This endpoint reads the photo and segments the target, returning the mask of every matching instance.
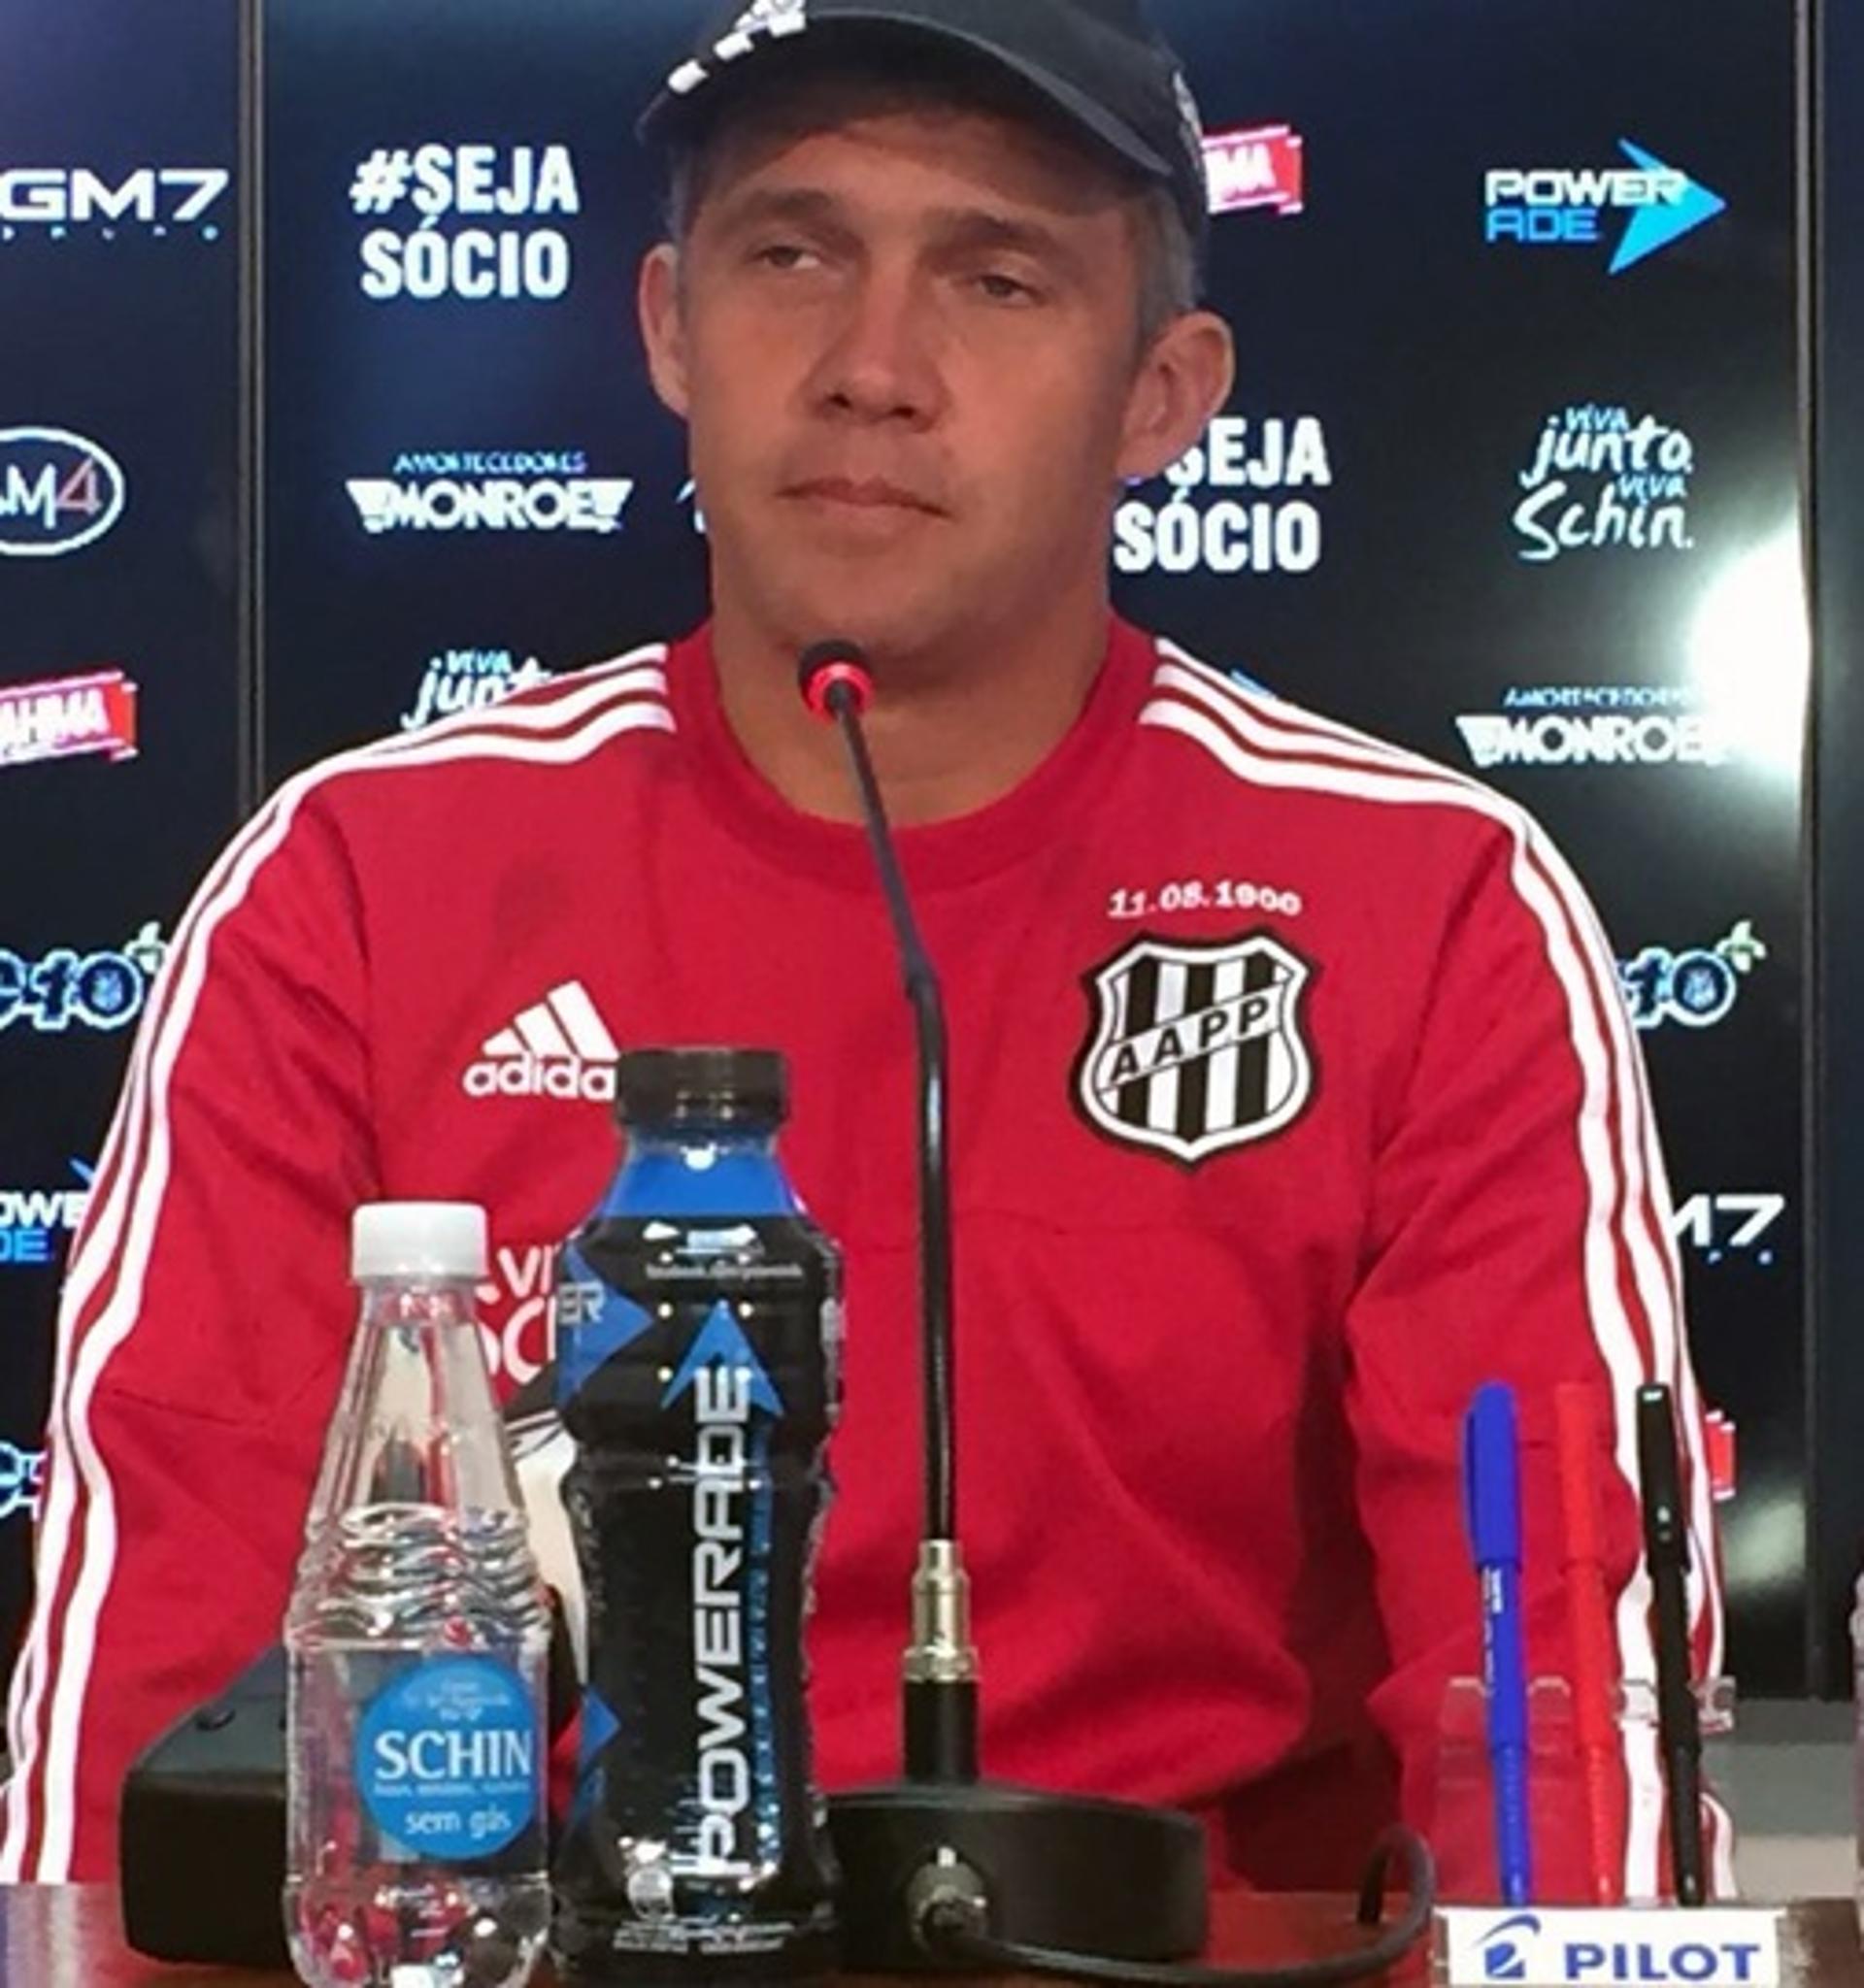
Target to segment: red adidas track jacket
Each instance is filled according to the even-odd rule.
[[[1718,1668],[1720,1620],[1696,1398],[1684,1356],[1663,1175],[1636,1048],[1599,926],[1564,862],[1523,812],[1468,780],[1301,712],[1116,626],[1104,674],[1072,735],[1022,787],[980,813],[901,838],[951,1016],[964,1517],[984,1667],[984,1765],[1008,1778],[1186,1804],[1207,1816],[1219,1865],[1259,1885],[1343,1881],[1394,1799],[1437,1836],[1452,1886],[1478,1894],[1494,1883],[1481,1804],[1437,1797],[1436,1744],[1447,1680],[1478,1671],[1477,1606],[1459,1509],[1459,1419],[1480,1382],[1508,1378],[1522,1399],[1531,1667],[1566,1673],[1550,1389],[1566,1378],[1594,1382],[1620,1661],[1628,1676],[1652,1671],[1631,1483],[1633,1387],[1667,1377],[1688,1411],[1699,1666]],[[704,637],[620,660],[333,761],[289,782],[222,855],[189,911],[147,1013],[65,1288],[34,1616],[13,1687],[0,1879],[99,1877],[114,1866],[116,1796],[134,1752],[277,1638],[311,1482],[353,1322],[345,1248],[351,1206],[374,1198],[474,1199],[490,1209],[497,1264],[484,1293],[489,1344],[507,1391],[547,1354],[549,1252],[589,1209],[616,1164],[610,1060],[618,1044],[773,1044],[791,1060],[790,1171],[848,1258],[847,1405],[812,1637],[817,1764],[831,1788],[896,1767],[897,1670],[917,1508],[913,1026],[861,833],[795,814],[762,784],[725,727]],[[1630,1888],[1651,1889],[1661,1828],[1654,1747],[1627,1741]],[[1553,1889],[1580,1884],[1579,1843],[1558,1824],[1540,1860]]]

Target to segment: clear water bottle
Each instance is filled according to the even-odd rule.
[[[636,1051],[618,1065],[618,1108],[629,1144],[625,1163],[603,1204],[563,1253],[558,1281],[558,1403],[577,1450],[563,1489],[587,1598],[586,1671],[577,1794],[556,1858],[555,1951],[567,1980],[645,1984],[794,1981],[823,1975],[832,1966],[834,1868],[812,1764],[802,1640],[814,1558],[829,1494],[823,1451],[840,1405],[840,1262],[786,1180],[775,1144],[785,1109],[783,1063],[770,1051]]]
[[[312,1988],[509,1988],[529,1976],[547,1938],[546,1684],[549,1620],[480,1340],[473,1290],[486,1270],[486,1219],[479,1207],[390,1203],[355,1211],[352,1271],[362,1293],[361,1318],[313,1501],[286,1626],[288,1672],[286,1929],[295,1968]]]

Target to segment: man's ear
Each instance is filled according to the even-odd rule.
[[[690,409],[684,327],[682,304],[679,249],[668,242],[655,247],[643,261],[638,289],[638,310],[651,382],[658,397],[671,412],[683,418]]]
[[[1118,467],[1122,480],[1147,480],[1159,475],[1196,444],[1230,396],[1236,370],[1234,340],[1228,324],[1214,313],[1200,310],[1175,318],[1162,329],[1141,361],[1130,391]]]

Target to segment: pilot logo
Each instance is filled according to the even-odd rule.
[[[1497,1982],[1519,1982],[1528,1979],[1528,1954],[1533,1941],[1541,1932],[1541,1921],[1534,1913],[1516,1913],[1499,1922],[1480,1938],[1483,1971],[1488,1979]]]
[[[391,480],[350,480],[346,486],[365,531],[372,537],[401,531],[434,532],[619,533],[634,485],[630,480],[589,478],[586,454],[581,450],[535,451],[414,451],[395,458]]]
[[[79,550],[104,537],[122,515],[127,491],[123,473],[112,456],[94,442],[64,429],[46,427],[0,429],[0,556],[57,556]]]
[[[1634,551],[1693,549],[1686,514],[1696,466],[1695,447],[1686,433],[1645,413],[1634,422],[1623,406],[1581,404],[1565,408],[1548,416],[1519,485],[1527,493],[1514,511],[1514,527],[1526,542],[1517,555],[1529,563],[1548,563],[1572,550],[1621,547]]]
[[[1601,246],[1604,241],[1604,216],[1611,211],[1624,212],[1629,218],[1613,253],[1608,272],[1614,277],[1639,264],[1724,212],[1727,202],[1631,141],[1619,140],[1620,149],[1632,165],[1607,168],[1504,167],[1488,170],[1484,181],[1485,239],[1490,246],[1510,244],[1533,248]]]
[[[1226,1149],[1270,1138],[1299,1118],[1313,1096],[1315,1070],[1300,1009],[1313,967],[1277,939],[1261,931],[1222,944],[1176,944],[1142,937],[1084,978],[1095,1012],[1094,1031],[1075,1069],[1075,1101],[1090,1125],[1116,1143],[1163,1151],[1191,1166]]]
[[[615,1065],[619,1051],[582,983],[573,979],[558,986],[485,1042],[481,1058],[466,1071],[461,1084],[468,1097],[546,1098],[613,1104],[616,1095]]]

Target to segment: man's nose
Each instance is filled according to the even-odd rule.
[[[943,408],[944,384],[938,361],[934,303],[924,287],[909,274],[868,271],[850,287],[816,380],[821,405],[867,423],[894,420],[916,426],[930,425]]]

